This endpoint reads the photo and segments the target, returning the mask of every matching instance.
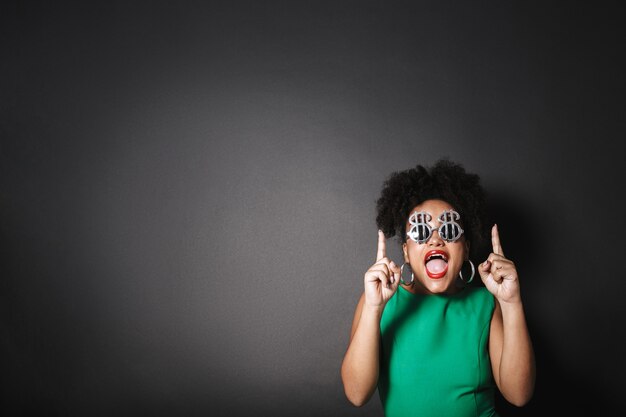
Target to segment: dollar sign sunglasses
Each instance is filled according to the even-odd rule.
[[[428,241],[432,235],[434,229],[429,223],[432,219],[431,213],[423,211],[415,211],[409,216],[410,229],[407,233],[408,237],[417,243],[424,243]],[[454,210],[444,210],[438,218],[441,225],[436,229],[443,240],[447,242],[454,242],[460,238],[464,232],[458,221],[460,217],[459,213]]]

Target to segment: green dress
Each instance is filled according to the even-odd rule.
[[[400,286],[385,307],[380,323],[382,342],[378,389],[386,417],[435,416],[439,417],[488,416],[497,416],[494,406],[495,389],[488,352],[490,322],[495,305],[495,298],[483,287],[468,287],[453,295],[429,295],[413,294]]]

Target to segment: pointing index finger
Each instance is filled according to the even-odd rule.
[[[504,256],[500,240],[497,224],[493,224],[495,225],[492,227],[491,236],[492,244],[494,253],[499,255]]]
[[[380,229],[378,232],[378,245],[377,252],[376,261],[380,260],[386,256],[386,243],[384,234]]]

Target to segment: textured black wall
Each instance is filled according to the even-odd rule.
[[[374,259],[376,245],[375,200],[388,173],[447,156],[481,175],[489,193],[491,218],[499,224],[505,253],[517,263],[538,365],[537,392],[527,407],[516,410],[499,401],[503,415],[594,414],[613,409],[622,395],[624,366],[624,280],[624,39],[623,10],[611,3],[487,2],[175,2],[13,2],[3,2],[1,17],[0,112],[1,351],[2,408],[12,415],[107,416],[233,416],[237,415],[380,416],[382,411],[377,395],[362,409],[352,408],[344,397],[339,372],[363,275]]]

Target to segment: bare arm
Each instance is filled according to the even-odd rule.
[[[382,308],[371,307],[364,304],[366,294],[362,294],[356,308],[349,345],[342,363],[341,374],[346,396],[354,406],[362,406],[370,399],[376,388],[378,379],[379,367],[380,335],[380,319],[382,315]]]
[[[485,262],[478,267],[481,277],[487,288],[496,297],[496,304],[491,322],[489,346],[490,356],[494,378],[499,389],[506,400],[517,406],[523,406],[531,399],[534,392],[535,380],[535,358],[531,340],[528,330],[521,298],[517,272],[513,262],[505,258],[502,249],[496,225],[492,229],[492,237],[493,251]]]
[[[522,303],[500,305],[496,300],[496,307],[491,325],[490,342],[490,350],[493,374],[498,388],[506,400],[517,406],[522,406],[530,400],[534,392],[535,376],[535,361],[533,347],[527,327]]]
[[[375,264],[365,273],[364,280],[365,289],[358,302],[354,316],[351,331],[350,341],[341,366],[341,375],[346,396],[350,402],[356,406],[362,406],[370,399],[377,386],[379,370],[380,334],[380,320],[386,303],[398,288],[400,268],[387,258],[385,252],[385,237],[379,230],[378,250]]]

